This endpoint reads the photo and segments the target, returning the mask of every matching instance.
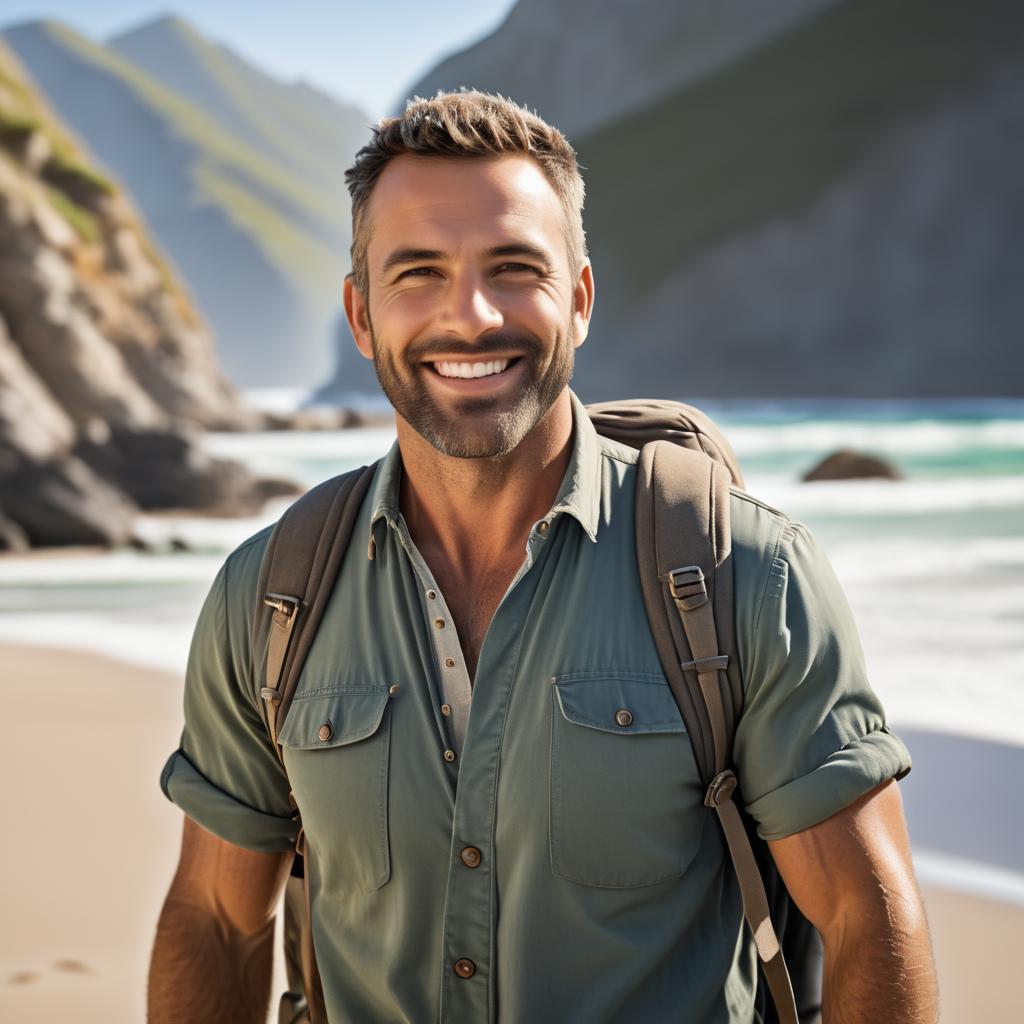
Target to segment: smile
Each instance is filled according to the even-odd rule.
[[[444,361],[435,362],[431,364],[436,373],[443,377],[458,379],[474,379],[497,375],[503,373],[514,363],[518,361],[518,357],[514,359],[500,359],[488,361],[466,362]]]

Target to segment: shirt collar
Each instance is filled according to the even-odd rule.
[[[580,524],[591,541],[596,541],[601,508],[601,449],[598,435],[582,403],[574,393],[570,392],[573,420],[573,436],[570,460],[552,508],[544,518],[549,522],[563,511],[574,517]],[[390,527],[396,528],[399,520],[399,501],[402,466],[400,449],[397,440],[380,462],[372,484],[371,499],[370,540],[372,549],[373,530],[379,520],[384,519]]]

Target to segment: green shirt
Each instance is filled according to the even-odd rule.
[[[199,618],[187,671],[184,735],[161,780],[166,794],[204,828],[239,845],[261,851],[287,851],[297,833],[288,801],[290,780],[307,834],[315,948],[331,1021],[514,1024],[681,1021],[691,1024],[751,1024],[756,954],[744,927],[738,886],[713,812],[706,807],[689,739],[663,675],[645,615],[635,560],[633,506],[637,452],[597,435],[575,397],[572,458],[553,508],[530,532],[522,565],[495,613],[482,647],[470,705],[469,678],[443,596],[410,539],[398,505],[401,459],[396,446],[380,465],[280,735],[289,778],[285,778],[260,718],[248,636],[267,529],[240,546],[222,567]],[[781,838],[825,819],[883,781],[909,770],[908,752],[886,728],[881,706],[869,685],[852,617],[833,572],[807,529],[735,489],[731,499],[737,640],[746,696],[734,754],[747,808],[765,838]],[[622,707],[634,715],[628,730],[615,721]],[[377,557],[366,557],[371,534]]]

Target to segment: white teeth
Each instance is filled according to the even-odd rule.
[[[473,363],[465,362],[439,362],[434,364],[437,371],[441,376],[468,379],[478,378],[501,373],[508,367],[510,360],[505,359],[486,362],[477,362]]]

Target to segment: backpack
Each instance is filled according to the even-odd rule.
[[[821,1009],[822,947],[820,937],[789,897],[769,851],[735,798],[739,784],[731,759],[732,741],[742,709],[743,691],[735,643],[729,502],[729,486],[744,487],[736,454],[711,420],[697,409],[676,402],[635,400],[595,404],[586,408],[598,433],[640,450],[636,491],[636,552],[645,607],[663,670],[685,725],[706,792],[705,804],[716,812],[739,881],[745,918],[752,932],[761,968],[755,1006],[765,1024],[819,1024]],[[267,651],[260,695],[266,728],[280,758],[277,739],[376,467],[365,466],[315,486],[286,511],[273,530],[261,566],[257,611],[252,626],[253,652]],[[301,965],[308,1008],[303,1008],[302,993],[290,992],[282,1003],[281,1020],[327,1021],[309,926],[309,884],[303,881],[303,896],[296,900],[297,879],[291,879],[285,918],[297,913],[304,921],[286,921],[286,934],[301,934]],[[296,865],[305,853],[304,834],[299,830]],[[294,950],[287,950],[289,964],[295,964]]]

